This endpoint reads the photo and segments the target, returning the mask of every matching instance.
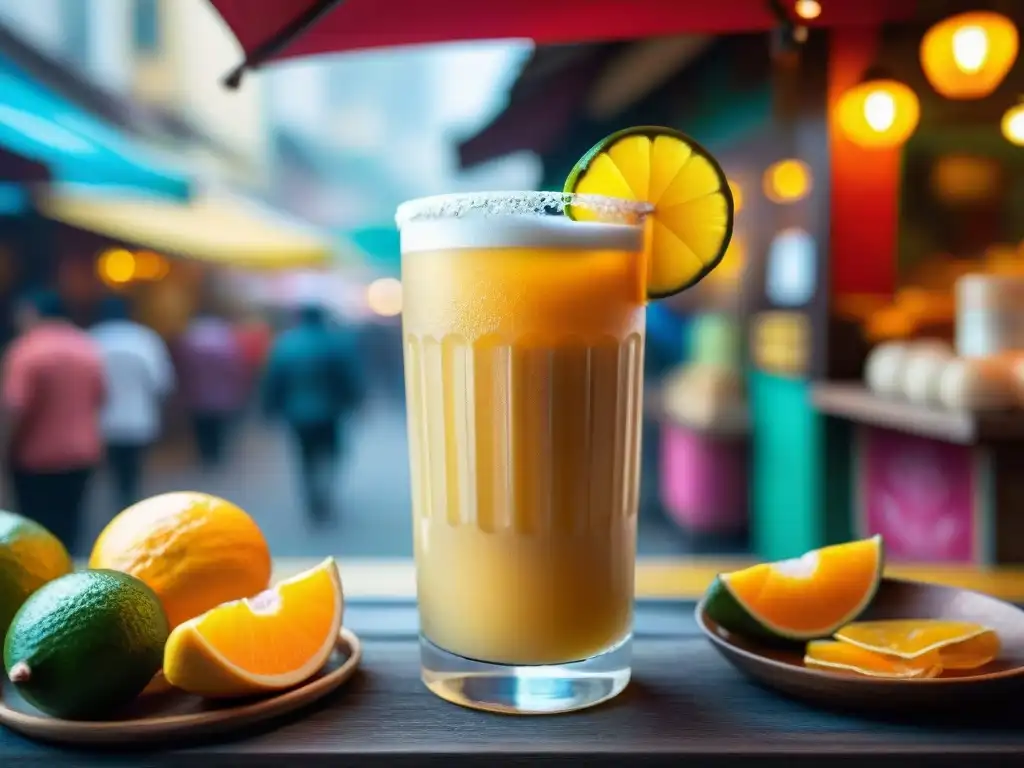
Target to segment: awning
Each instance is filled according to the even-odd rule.
[[[153,153],[137,145],[114,129],[31,79],[10,62],[0,56],[0,148],[46,166],[55,181],[88,185],[134,189],[177,199],[187,199],[191,184],[185,175],[173,169]]]
[[[507,107],[475,135],[459,143],[457,148],[460,168],[469,169],[482,163],[520,151],[529,151],[544,155],[562,140],[573,120],[582,113],[591,119],[602,120],[620,112],[643,97],[705,50],[714,38],[692,35],[656,38],[627,44],[596,44],[571,46],[574,55],[568,57],[564,48],[555,46],[535,50],[520,72],[510,92]]]
[[[321,266],[331,262],[334,251],[332,240],[304,223],[254,202],[236,198],[207,195],[184,205],[152,198],[108,198],[83,189],[57,188],[43,194],[37,202],[40,211],[48,218],[122,242],[169,254],[225,265],[257,269],[291,269]]]
[[[716,34],[770,30],[779,23],[768,0],[528,0],[488,3],[474,0],[238,0],[211,0],[238,38],[246,54],[248,69],[274,59],[367,48],[462,40],[527,38],[543,44],[604,40],[622,40],[687,33]],[[870,25],[912,17],[917,0],[824,0],[820,16],[809,23],[813,26]],[[229,84],[238,84],[242,67],[228,78]],[[792,3],[781,3],[792,15]]]

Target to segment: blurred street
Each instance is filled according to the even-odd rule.
[[[265,533],[276,555],[309,557],[335,555],[354,557],[411,557],[412,547],[409,514],[409,481],[404,414],[394,397],[380,396],[372,400],[356,422],[348,439],[348,457],[338,474],[339,513],[333,523],[320,527],[308,523],[302,513],[293,452],[285,433],[253,416],[238,428],[231,442],[228,464],[222,470],[204,475],[194,458],[188,434],[159,446],[150,458],[143,486],[144,495],[187,489],[202,490],[228,498],[252,514]],[[639,549],[642,554],[654,556],[685,553],[694,549],[681,531],[666,520],[657,508],[647,508],[641,516]],[[86,548],[116,511],[109,477],[104,470],[91,485],[85,541],[78,545]],[[721,551],[722,543],[697,548]]]
[[[188,433],[155,449],[149,460],[142,488],[144,496],[175,490],[200,490],[228,498],[253,515],[263,530],[276,555],[313,557],[329,555],[411,557],[411,536],[408,513],[409,475],[406,456],[404,415],[390,399],[372,402],[354,425],[354,432],[346,438],[349,454],[338,475],[339,512],[333,524],[317,527],[307,524],[302,512],[294,453],[284,431],[253,416],[239,426],[229,442],[227,466],[205,475],[194,457]],[[109,478],[104,471],[92,485],[88,510],[87,541],[92,541],[116,510]]]

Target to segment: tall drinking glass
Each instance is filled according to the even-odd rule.
[[[629,681],[637,515],[645,317],[644,204],[606,198],[537,192],[439,196],[405,203],[397,212],[402,248],[403,328],[423,682],[436,694],[457,704],[493,711],[528,714],[568,711],[593,705],[619,694]],[[564,212],[569,205],[580,214],[570,219]]]

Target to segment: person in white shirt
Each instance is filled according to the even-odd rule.
[[[105,367],[108,396],[100,420],[107,447],[107,461],[114,480],[118,501],[122,509],[138,501],[145,452],[160,436],[162,402],[173,391],[175,384],[174,369],[166,344],[155,331],[130,319],[125,301],[111,296],[104,301],[100,309],[101,320],[90,331],[101,351]]]

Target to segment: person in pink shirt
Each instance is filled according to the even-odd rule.
[[[44,290],[18,303],[15,316],[21,335],[10,345],[4,357],[0,377],[0,393],[7,429],[7,458],[18,511],[50,529],[72,553],[76,552],[83,514],[83,501],[88,482],[104,453],[99,420],[106,392],[102,354],[89,335],[65,319],[58,295]]]

